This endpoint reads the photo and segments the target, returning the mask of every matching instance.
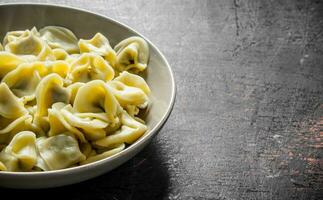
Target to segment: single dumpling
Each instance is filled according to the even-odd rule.
[[[30,101],[34,99],[35,95],[35,90],[41,80],[41,77],[45,75],[47,70],[46,69],[42,63],[36,63],[38,62],[34,63],[24,63],[20,65],[15,69],[10,72],[3,78],[2,82],[6,83],[10,89],[17,97],[22,98],[22,97],[26,99],[25,101]]]
[[[121,121],[122,125],[120,130],[116,131],[114,134],[106,136],[105,138],[98,140],[93,142],[94,145],[98,147],[109,147],[113,146],[117,144],[124,143],[130,144],[134,143],[137,139],[143,135],[147,129],[147,126],[131,117],[127,112],[123,111],[122,114]]]
[[[144,79],[137,75],[124,71],[124,72],[120,73],[120,75],[112,81],[108,82],[107,84],[122,107],[127,110],[129,114],[133,116],[139,113],[139,108],[143,109],[148,106],[149,100],[148,96],[150,92],[150,89]]]
[[[114,79],[115,80],[123,83],[128,86],[135,87],[141,89],[145,94],[149,95],[151,91],[148,85],[144,79],[138,75],[130,73],[126,71],[125,71],[121,73],[120,72],[119,76]]]
[[[100,33],[97,33],[92,39],[88,40],[80,39],[79,43],[78,43],[80,50],[81,53],[84,53],[89,52],[97,54],[104,57],[109,63],[111,66],[115,66],[116,60],[116,52],[112,49],[108,40],[105,36]]]
[[[13,137],[11,141],[6,148],[4,148],[0,154],[0,161],[4,166],[5,167],[1,170],[10,171],[29,171],[33,168],[36,163],[37,157],[35,145],[36,137],[34,133],[29,131],[21,131],[23,132],[18,133]]]
[[[101,56],[93,54],[86,53],[81,55],[76,61],[72,63],[70,72],[68,78],[72,82],[88,82],[92,80],[99,80],[108,81],[113,79],[114,77],[114,71],[113,69]]]
[[[139,72],[144,70],[147,66],[148,61],[149,57],[149,48],[147,42],[143,39],[139,37],[133,36],[135,37],[130,37],[124,40],[117,44],[114,48],[117,54],[117,61],[116,68],[120,71],[125,71],[130,70],[133,72]]]
[[[139,109],[143,109],[147,107],[149,103],[149,99],[148,96],[151,92],[149,87],[145,80],[141,77],[138,75],[130,73],[126,71],[120,73],[119,76],[114,79],[112,83],[108,83],[112,89],[115,95],[119,102],[123,107],[131,116],[135,116],[139,113]]]
[[[136,106],[143,105],[147,104],[148,100],[148,98],[146,94],[140,89],[135,87],[125,85],[124,83],[117,81],[114,80],[107,83],[107,84],[118,101],[122,107],[126,107],[128,105],[132,105]]]
[[[39,30],[40,35],[43,40],[45,40],[52,49],[63,49],[68,53],[79,53],[78,40],[72,31],[66,28],[58,26],[47,26]]]
[[[1,52],[0,53],[0,80],[8,73],[16,68],[19,64],[23,63],[23,59],[13,54],[8,52],[3,51]]]
[[[0,86],[0,135],[3,134],[9,133],[30,118],[31,116],[28,115],[28,111],[25,109],[23,104],[21,100],[16,97],[10,90],[8,86],[4,83],[1,83]]]
[[[18,171],[20,170],[19,163],[19,162],[18,158],[17,158],[11,154],[6,152],[4,150],[0,152],[0,161],[1,169],[0,171],[14,171],[12,172]]]
[[[33,30],[28,30],[21,32],[19,30],[19,34],[12,34],[11,32],[7,33],[7,34],[4,41],[5,46],[4,47],[6,51],[22,56],[27,55],[35,56],[35,59],[40,61],[47,60],[53,60],[55,59],[53,55],[52,54],[51,48],[39,37],[39,34],[35,28],[31,29]]]
[[[25,33],[25,31],[19,30],[17,31],[11,31],[7,32],[7,33],[4,38],[3,41],[3,46],[7,46],[5,45],[8,44],[10,42],[15,41],[21,36]],[[32,30],[36,35],[38,31],[36,29],[32,29]]]
[[[62,78],[58,75],[54,73],[48,75],[44,78],[41,81],[36,89],[36,93],[37,109],[35,114],[34,121],[36,125],[44,130],[49,130],[48,124],[48,120],[46,120],[46,117],[48,113],[48,110],[54,103],[59,102],[68,103],[69,101],[69,94],[67,90],[63,86],[64,83]]]
[[[79,89],[77,93],[75,98],[73,107],[75,110],[75,112],[84,113],[106,113],[109,120],[112,123],[116,122],[117,116],[121,109],[118,102],[111,91],[106,85],[106,83],[101,80],[94,80],[87,83]]]
[[[36,145],[36,136],[33,132],[29,131],[23,131],[21,132],[16,134],[11,141],[7,147],[1,152],[0,156],[0,160],[5,164],[7,169],[15,169],[12,171],[17,171],[19,167],[20,169],[18,170],[25,171],[29,171],[33,168],[37,161]],[[15,162],[19,161],[18,166]]]
[[[59,134],[61,135],[54,136],[41,140],[37,143],[37,147],[40,154],[40,155],[50,170],[56,170],[66,168],[71,166],[81,161],[85,160],[85,156],[81,153],[77,140],[70,136],[63,134]]]

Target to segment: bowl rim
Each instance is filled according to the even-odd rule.
[[[161,57],[165,63],[170,75],[172,88],[171,89],[171,96],[170,101],[168,105],[166,113],[162,116],[161,120],[150,130],[145,134],[139,138],[136,142],[132,144],[120,152],[110,157],[105,158],[94,162],[79,166],[62,169],[49,171],[31,172],[20,172],[0,171],[0,176],[2,175],[11,176],[9,175],[20,176],[30,176],[53,175],[65,173],[75,173],[80,172],[83,170],[89,169],[99,165],[103,165],[103,164],[121,157],[125,154],[127,154],[134,150],[138,146],[140,146],[144,143],[150,138],[155,136],[165,123],[169,117],[171,112],[173,109],[176,97],[176,89],[175,78],[172,69],[164,55],[149,39],[144,36],[134,29],[123,23],[106,16],[102,14],[96,13],[92,11],[77,7],[66,5],[60,5],[49,3],[18,3],[0,3],[0,7],[11,6],[33,6],[46,7],[61,8],[73,11],[81,12],[92,15],[102,18],[129,30],[134,33],[146,40],[150,46],[152,46]]]

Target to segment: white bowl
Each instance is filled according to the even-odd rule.
[[[146,38],[129,27],[110,18],[87,11],[63,6],[40,4],[5,4],[0,6],[0,19],[1,19],[0,32],[1,40],[8,31],[29,29],[35,26],[39,28],[49,25],[56,25],[65,27],[71,30],[76,34],[78,38],[91,38],[95,33],[100,32],[109,38],[112,46],[123,39],[132,36],[139,36],[143,38],[148,42],[150,49],[150,58],[148,67],[146,71],[146,80],[152,91],[151,99],[152,105],[145,119],[149,130],[140,139],[118,154],[102,160],[82,166],[59,170],[44,172],[0,172],[0,186],[14,188],[44,188],[60,186],[76,183],[95,177],[112,170],[128,160],[134,156],[145,147],[158,132],[166,121],[173,107],[175,99],[175,86],[174,77],[167,61],[161,52]]]

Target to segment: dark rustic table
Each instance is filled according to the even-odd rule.
[[[236,1],[230,0],[216,1],[152,0],[127,1],[107,0],[88,1],[78,0],[48,0],[43,2],[53,3],[83,8],[108,16],[131,26],[146,36],[162,50],[168,59],[175,73],[177,86],[177,100],[172,114],[167,123],[153,143],[137,156],[117,169],[100,177],[75,185],[54,189],[31,191],[0,190],[1,197],[18,194],[31,195],[32,198],[63,197],[69,199],[110,199],[114,200],[149,199],[283,199],[323,199],[323,87],[323,1],[304,1],[254,0]]]

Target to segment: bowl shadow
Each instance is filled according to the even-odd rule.
[[[130,160],[116,169],[108,173],[93,179],[87,181],[72,185],[56,188],[36,190],[20,190],[0,188],[0,192],[3,196],[8,195],[11,197],[19,196],[30,197],[33,199],[44,199],[44,197],[57,198],[65,197],[63,199],[108,199],[117,200],[130,199],[134,200],[149,199],[164,199],[167,197],[169,185],[169,174],[166,167],[162,164],[163,160],[162,156],[159,152],[158,145],[155,139],[153,142],[143,149],[140,153]]]

